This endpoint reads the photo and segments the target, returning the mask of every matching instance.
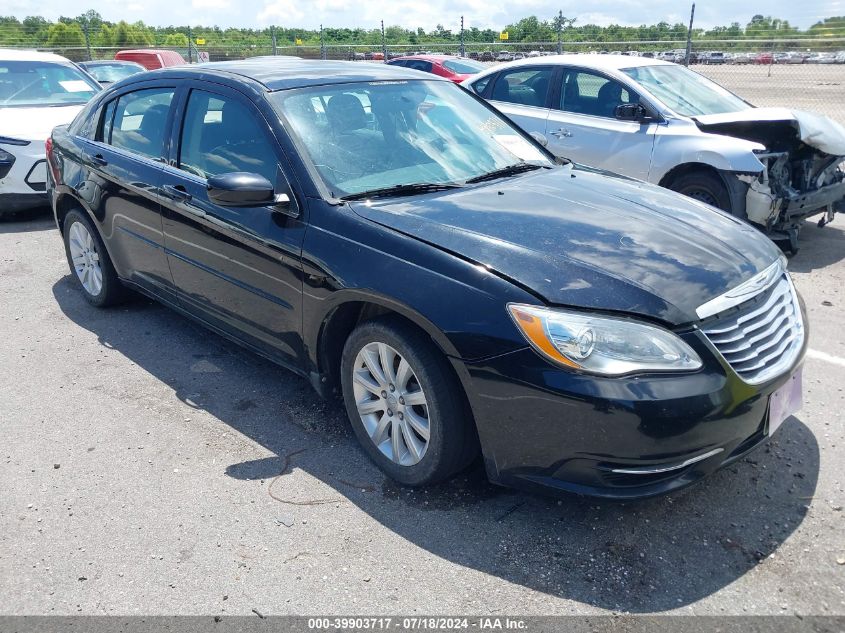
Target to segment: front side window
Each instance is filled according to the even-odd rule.
[[[412,80],[328,85],[274,92],[269,98],[285,122],[285,126],[299,147],[304,161],[311,163],[331,194],[336,197],[408,184],[457,185],[495,170],[526,164],[552,166],[546,156],[508,121],[450,82]]]
[[[740,98],[714,82],[682,66],[670,66],[656,65],[622,69],[623,72],[641,85],[648,91],[672,110],[684,116],[719,114],[746,110],[752,107]]]
[[[559,109],[566,112],[611,118],[615,117],[616,108],[620,105],[639,102],[638,96],[616,81],[596,73],[580,70],[571,70],[564,73]]]
[[[235,99],[194,89],[190,94],[181,133],[178,168],[203,178],[234,172],[245,172],[259,174],[268,179],[271,183],[275,182],[278,169],[278,160],[268,136],[259,123],[258,114],[246,105]]]
[[[492,100],[536,107],[545,107],[547,94],[549,89],[552,72],[552,67],[528,68],[518,67],[499,74],[493,87],[491,98]]]
[[[84,104],[101,89],[93,80],[73,66],[59,63],[34,61],[0,61],[0,107],[26,107],[76,105]]]
[[[167,121],[174,92],[173,88],[156,88],[136,91],[122,95],[114,102],[106,107],[100,140],[118,148],[153,159],[161,159],[163,150],[164,141],[168,133]]]

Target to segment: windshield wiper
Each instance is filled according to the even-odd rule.
[[[465,181],[467,184],[471,184],[504,177],[543,168],[543,166],[525,162],[511,165],[476,176]]]
[[[339,199],[346,201],[380,197],[401,196],[459,188],[461,185],[454,183],[410,183],[408,184],[401,184],[354,193],[343,196]]]

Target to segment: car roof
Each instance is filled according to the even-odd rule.
[[[79,62],[79,65],[84,66],[138,66],[142,68],[144,67],[136,62],[128,60],[93,60],[87,61]]]
[[[169,49],[151,49],[124,49],[119,51],[115,54],[148,54],[152,55],[165,54],[171,54],[176,52]]]
[[[0,61],[41,61],[67,64],[71,62],[67,58],[51,53],[42,52],[34,50],[27,50],[0,48]]]
[[[406,55],[399,57],[392,58],[391,61],[399,59],[403,60],[412,59],[416,59],[430,61],[443,61],[453,59],[464,59],[458,56],[443,54],[420,54],[418,55]]]
[[[605,71],[616,70],[635,67],[665,65],[674,65],[670,62],[651,58],[633,56],[601,54],[564,54],[562,55],[555,55],[538,58],[537,57],[522,59],[507,63],[507,67],[530,66],[541,64],[546,65],[550,64],[571,65]],[[500,68],[503,66],[496,66],[492,68]]]
[[[305,60],[282,58],[278,60],[264,59],[204,63],[191,66],[175,67],[171,70],[155,71],[160,74],[202,74],[235,75],[255,81],[271,91],[319,85],[374,81],[409,80],[449,81],[431,74],[398,66],[378,63],[339,61]]]

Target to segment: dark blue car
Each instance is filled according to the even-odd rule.
[[[807,340],[803,309],[778,251],[760,232],[723,212],[655,186],[557,161],[536,141],[478,98],[448,81],[403,68],[336,62],[259,60],[168,69],[131,77],[96,96],[71,125],[57,128],[48,144],[49,192],[74,279],[91,305],[104,307],[122,300],[128,288],[144,293],[303,376],[325,397],[340,394],[365,452],[392,478],[409,486],[446,479],[482,455],[490,480],[503,484],[623,498],[654,495],[680,487],[736,459],[764,441],[800,403],[800,369]]]

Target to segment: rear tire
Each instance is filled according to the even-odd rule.
[[[733,212],[729,193],[724,183],[718,175],[705,171],[695,171],[680,176],[671,181],[667,188],[730,213]]]
[[[404,485],[421,486],[441,482],[467,466],[479,452],[471,414],[460,384],[445,357],[426,335],[398,317],[385,317],[361,324],[351,333],[344,347],[341,363],[341,383],[346,410],[356,435],[366,453],[389,477]]]
[[[99,234],[88,217],[80,210],[71,210],[65,218],[63,225],[63,235],[67,258],[73,279],[88,303],[101,308],[117,304],[125,300],[128,292],[119,279]]]

